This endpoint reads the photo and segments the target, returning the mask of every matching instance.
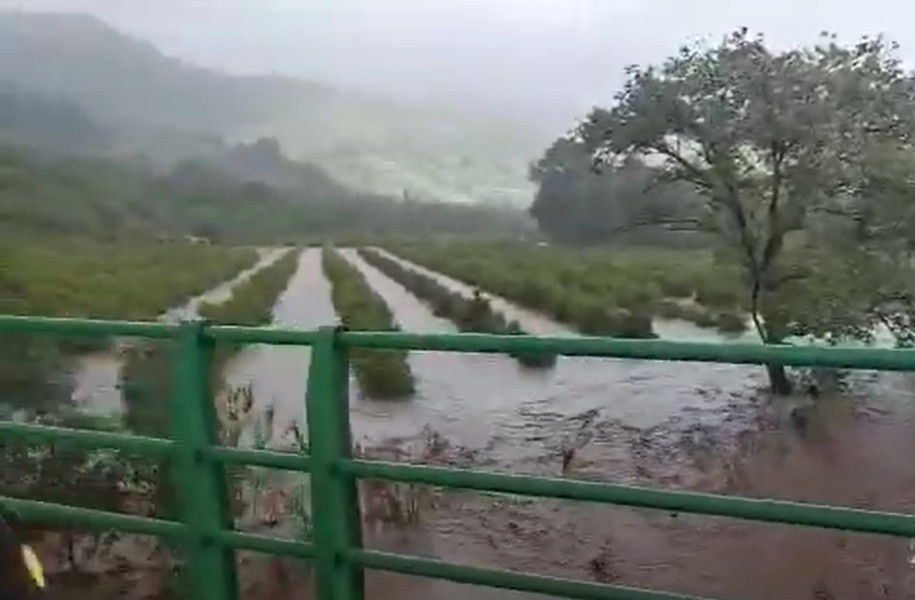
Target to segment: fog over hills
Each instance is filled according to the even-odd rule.
[[[314,160],[348,183],[383,193],[465,201],[529,201],[531,189],[526,179],[526,165],[594,104],[607,105],[622,82],[626,65],[654,63],[676,52],[681,44],[701,39],[713,41],[741,26],[764,33],[774,47],[804,46],[825,29],[848,41],[879,32],[900,43],[900,55],[910,66],[915,63],[915,35],[908,24],[915,15],[915,5],[899,0],[874,0],[866,6],[844,0],[771,0],[762,4],[725,0],[419,0],[157,0],[153,2],[105,0],[0,0],[0,8],[28,11],[28,16],[4,17],[3,68],[45,89],[66,90],[95,115],[119,118],[131,126],[126,145],[152,146],[165,154],[211,149],[213,132],[235,142],[275,134],[296,159]],[[40,11],[90,14],[102,20],[93,22],[83,17],[38,17]],[[37,51],[33,73],[16,56],[26,49]]]
[[[542,138],[525,135],[516,127],[431,106],[395,103],[294,78],[265,75],[230,75],[166,56],[149,43],[123,34],[96,18],[77,14],[42,14],[10,11],[0,13],[0,91],[12,89],[21,94],[39,94],[54,102],[71,103],[74,111],[83,111],[103,128],[111,127],[121,133],[109,146],[112,151],[174,153],[175,158],[218,150],[221,140],[233,144],[267,136],[276,137],[290,157],[317,163],[348,185],[384,194],[407,195],[414,199],[523,203],[530,200],[530,187],[525,178],[527,162],[539,152]]]

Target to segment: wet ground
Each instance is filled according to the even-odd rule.
[[[367,447],[402,448],[413,460],[562,476],[562,451],[575,448],[566,477],[908,511],[915,509],[915,470],[909,465],[915,449],[915,404],[913,376],[865,373],[853,377],[843,393],[773,400],[764,392],[764,374],[755,367],[561,358],[552,371],[528,371],[508,357],[412,352],[410,359],[419,390],[411,401],[395,403],[359,397],[354,385],[351,400],[354,437]],[[408,528],[370,527],[366,532],[366,545],[460,562],[631,585],[725,599],[915,599],[909,541],[886,538],[575,503],[432,490],[421,498],[420,521]],[[275,407],[275,434],[303,416],[308,350],[257,346],[240,353],[226,376],[233,385],[250,382],[259,408]],[[321,273],[319,249],[309,249],[300,256],[299,269],[275,307],[275,324],[308,328],[334,321],[328,286]],[[485,599],[529,597],[525,595],[372,572],[368,573],[368,599]],[[454,331],[452,324],[434,316],[417,298],[348,251],[344,253],[390,306],[402,328],[411,331]],[[298,567],[284,583],[260,556],[243,563],[243,598],[308,598],[309,580]],[[494,305],[533,333],[573,334],[558,324],[499,300]],[[688,337],[691,332],[675,322],[656,327],[666,337]],[[125,597],[124,593],[95,589],[92,598]],[[802,428],[789,415],[799,406],[807,417]],[[456,290],[468,293],[467,287],[443,277]]]

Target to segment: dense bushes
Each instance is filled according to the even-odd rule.
[[[493,309],[490,302],[477,290],[471,299],[449,289],[433,279],[413,269],[408,268],[399,262],[374,250],[360,249],[359,253],[366,261],[403,286],[431,307],[435,315],[452,321],[462,331],[484,333],[523,335],[527,334],[517,321],[508,321],[505,316]],[[555,365],[556,356],[539,353],[518,353],[513,356],[523,365],[533,367],[551,367]]]
[[[25,241],[0,241],[0,313],[148,320],[213,287],[256,261],[257,253],[254,249],[233,248],[183,243],[102,243],[84,240],[68,239]]]
[[[739,272],[737,268],[715,263],[710,255],[703,252],[647,250],[578,250],[517,244],[486,244],[441,243],[418,245],[401,245],[390,249],[405,258],[495,293],[572,325],[584,334],[623,337],[653,337],[652,318],[656,316],[687,319],[704,326],[715,326],[728,331],[742,330],[743,326]]]
[[[322,261],[324,273],[331,284],[333,304],[344,326],[354,330],[398,330],[397,325],[390,310],[382,298],[372,290],[360,272],[334,249],[328,247],[323,250]],[[352,352],[352,365],[362,392],[366,395],[377,398],[402,398],[415,392],[414,378],[408,363],[406,351],[385,351],[357,349]]]

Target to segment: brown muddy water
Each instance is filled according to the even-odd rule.
[[[552,371],[527,370],[508,357],[418,352],[409,356],[419,391],[406,402],[383,402],[361,397],[353,384],[350,402],[354,437],[360,445],[421,462],[562,476],[562,450],[576,448],[566,477],[904,511],[915,511],[915,401],[912,375],[862,373],[850,378],[843,393],[821,393],[818,398],[769,399],[758,367],[561,358]],[[474,565],[505,568],[727,599],[915,599],[915,568],[910,563],[910,543],[906,540],[559,501],[433,490],[421,498],[420,522],[406,527],[374,522],[365,527],[366,546]],[[226,373],[231,384],[251,383],[257,406],[275,408],[274,434],[282,433],[290,422],[303,420],[308,349],[253,347],[241,353]],[[306,328],[333,322],[334,315],[317,248],[302,253],[298,270],[275,307],[275,324]],[[368,599],[508,599],[534,596],[368,571]],[[347,250],[345,254],[389,304],[402,328],[409,331],[455,331],[408,292]],[[276,576],[268,559],[245,557],[242,567],[242,598],[310,598],[310,581],[301,567],[288,579]],[[498,299],[494,305],[532,332],[574,335],[560,325]],[[153,585],[140,594],[135,570],[132,584],[106,590],[92,585],[92,598],[168,596]],[[689,338],[695,331],[680,323],[660,323],[657,328],[665,337]],[[809,419],[804,429],[792,426],[791,411],[799,407]],[[454,289],[467,293],[467,287],[442,277]],[[77,598],[70,585],[62,597]],[[139,577],[148,584],[156,570]]]

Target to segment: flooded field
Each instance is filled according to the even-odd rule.
[[[757,367],[572,358],[560,358],[554,370],[528,370],[509,357],[413,352],[409,359],[417,380],[417,395],[403,403],[362,398],[353,384],[350,401],[354,438],[364,448],[415,461],[567,477],[905,511],[915,510],[915,475],[908,463],[915,450],[915,379],[906,375],[862,373],[849,377],[840,392],[772,399],[766,394],[764,372]],[[469,493],[413,490],[419,499],[419,522],[409,526],[387,526],[384,519],[366,524],[366,545],[469,564],[514,569],[726,599],[905,599],[915,597],[915,567],[910,566],[910,541],[585,504]],[[245,349],[228,365],[226,377],[230,385],[250,384],[258,409],[273,408],[275,438],[303,420],[308,350],[260,346]],[[320,249],[302,252],[298,270],[274,308],[274,325],[308,329],[335,321],[328,285],[321,272]],[[519,598],[526,595],[371,572],[367,573],[369,599]],[[359,258],[353,249],[342,251],[389,305],[401,327],[408,331],[455,331],[407,291]],[[310,583],[303,570],[289,581],[279,581],[258,557],[242,564],[243,597],[300,598],[310,596]],[[496,298],[492,304],[532,333],[575,335],[559,324]],[[671,321],[655,326],[664,337],[715,340],[715,335]],[[437,278],[459,292],[470,294],[468,287],[435,273]],[[140,597],[123,591],[107,596],[97,587],[93,597]]]
[[[79,357],[72,376],[74,385],[73,398],[77,405],[87,411],[105,414],[118,413],[122,411],[121,392],[119,388],[119,377],[123,350],[133,342],[129,340],[115,340],[111,349],[85,354]],[[274,248],[275,249],[259,249],[260,258],[253,266],[240,272],[233,278],[198,296],[189,299],[184,305],[176,307],[160,316],[160,320],[172,322],[195,317],[200,306],[206,302],[218,303],[229,299],[235,286],[247,281],[253,274],[279,259],[286,250]]]

